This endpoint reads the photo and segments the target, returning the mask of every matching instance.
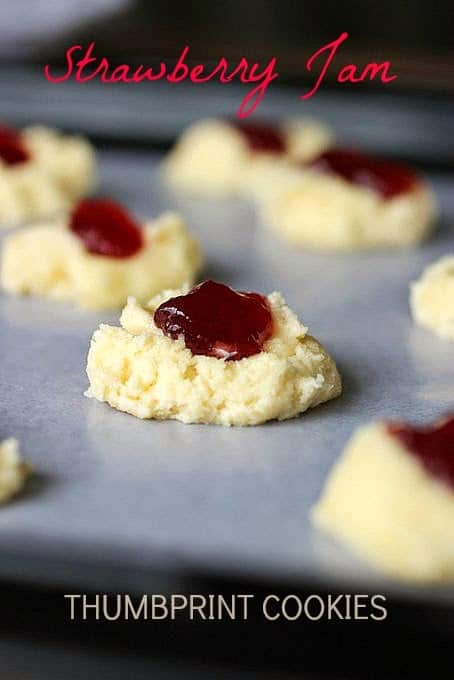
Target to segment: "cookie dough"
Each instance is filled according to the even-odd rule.
[[[59,301],[70,301],[84,308],[97,309],[112,309],[121,307],[131,293],[144,302],[168,286],[179,286],[187,282],[192,283],[201,265],[200,247],[189,233],[183,220],[179,215],[169,212],[143,225],[143,246],[137,254],[122,259],[88,253],[84,244],[68,227],[68,221],[25,228],[9,236],[4,242],[0,274],[2,287],[11,294],[44,296]]]
[[[410,296],[410,304],[413,317],[417,323],[431,330],[443,339],[454,341],[454,255],[448,255],[427,267],[420,278],[411,285]]]
[[[30,466],[22,461],[18,449],[18,443],[16,439],[10,438],[0,443],[0,504],[6,503],[14,496],[21,491],[27,478],[30,474]]]
[[[93,148],[84,138],[66,135],[54,129],[36,126],[24,129],[19,135],[20,142],[28,155],[27,160],[12,164],[5,161],[0,151],[0,226],[8,226],[15,223],[37,220],[53,216],[69,209],[74,202],[91,191],[95,184],[95,156]]]
[[[387,423],[377,423],[358,428],[330,474],[320,500],[313,510],[312,518],[316,526],[344,542],[373,565],[393,577],[409,581],[422,582],[454,580],[454,490],[451,484],[438,478],[436,467],[440,472],[439,451],[429,446],[425,466],[422,459],[410,452],[403,440],[392,434]],[[454,427],[448,435],[451,456],[454,450]],[[432,464],[434,473],[427,471]]]
[[[279,293],[273,293],[267,297],[272,312],[274,331],[261,352],[237,361],[228,361],[211,356],[195,355],[186,347],[182,338],[174,340],[166,336],[155,325],[153,315],[158,306],[169,298],[187,293],[188,288],[178,291],[167,291],[151,300],[147,305],[141,306],[134,298],[130,298],[121,316],[121,327],[103,325],[94,333],[88,355],[87,372],[90,384],[87,396],[109,403],[113,407],[141,418],[176,419],[186,423],[214,423],[224,425],[256,425],[272,419],[285,420],[339,395],[341,391],[341,382],[335,363],[316,339],[307,334],[307,330],[287,306]]]
[[[355,250],[379,248],[402,248],[416,245],[425,239],[432,229],[436,213],[435,202],[431,191],[424,181],[420,180],[408,191],[386,198],[372,187],[356,184],[335,174],[320,172],[310,167],[276,168],[273,173],[268,173],[267,181],[262,180],[254,196],[261,222],[280,236],[298,247],[327,250]]]
[[[251,185],[261,181],[262,172],[268,173],[276,164],[285,166],[293,161],[306,162],[332,144],[333,134],[327,127],[311,119],[289,120],[279,127],[262,129],[261,124],[245,123],[244,128],[256,131],[258,139],[255,148],[251,147],[241,125],[227,120],[206,119],[198,122],[189,127],[182,135],[164,163],[164,172],[168,182],[176,188],[192,193],[217,196],[240,195],[249,195]]]

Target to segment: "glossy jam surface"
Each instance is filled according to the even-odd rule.
[[[413,455],[417,457],[424,466],[428,473],[448,484],[454,489],[454,413],[430,427],[418,428],[405,424],[393,423],[388,426],[388,431],[400,441]]]
[[[385,198],[391,198],[397,195],[413,190],[420,180],[413,170],[404,166],[380,159],[374,158],[359,152],[340,149],[332,149],[326,151],[311,162],[310,167],[320,172],[333,173],[352,183],[374,190],[379,193]]]
[[[20,136],[16,131],[6,127],[0,126],[0,159],[8,165],[14,165],[26,162],[30,158],[29,154],[24,146]]]
[[[169,337],[175,339],[182,337],[187,348],[195,355],[203,355],[228,360],[238,360],[260,353],[265,343],[273,334],[273,320],[271,311],[267,298],[257,293],[238,292],[223,284],[212,281],[205,281],[191,290],[188,294],[169,299],[158,307],[154,315],[155,324]]]
[[[92,254],[115,258],[126,258],[137,254],[143,246],[143,235],[142,230],[129,215],[122,206],[113,201],[104,199],[84,200],[77,205],[72,214],[69,226],[70,230],[82,240],[87,251]]]
[[[285,142],[283,134],[276,128],[270,125],[262,124],[256,124],[234,121],[234,126],[243,133],[251,150],[255,152],[281,153],[285,153]]]

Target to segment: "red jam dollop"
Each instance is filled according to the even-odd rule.
[[[432,426],[424,427],[413,427],[407,424],[393,423],[388,425],[388,432],[398,439],[408,450],[412,454],[418,458],[428,473],[448,484],[454,489],[454,413]]]
[[[14,130],[7,127],[0,126],[0,159],[8,165],[14,165],[26,162],[30,157],[28,152],[25,147],[19,134]]]
[[[326,151],[311,162],[309,167],[321,172],[333,173],[352,183],[374,190],[379,193],[386,199],[411,191],[418,184],[418,177],[411,168],[381,159],[374,158],[360,152],[340,149],[332,149]]]
[[[155,324],[170,338],[175,339],[182,337],[187,348],[195,355],[204,355],[226,360],[239,360],[260,353],[263,349],[264,344],[273,334],[273,318],[267,298],[257,293],[239,292],[223,284],[208,280],[195,287],[187,294],[172,298],[166,301],[157,308],[154,315]]]
[[[286,149],[284,135],[276,128],[270,125],[259,123],[256,124],[234,121],[234,125],[246,138],[249,148],[255,152],[284,153]]]
[[[106,199],[83,200],[75,207],[70,220],[69,229],[82,240],[87,251],[92,254],[115,258],[126,258],[137,254],[143,246],[143,233],[141,228],[130,216],[123,207],[114,201]]]

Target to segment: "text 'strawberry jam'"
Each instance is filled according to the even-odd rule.
[[[454,413],[433,426],[425,427],[415,427],[405,424],[393,423],[388,426],[389,433],[397,438],[408,450],[412,454],[417,457],[429,473],[454,488]]]
[[[282,133],[276,128],[270,125],[260,124],[256,124],[234,121],[234,125],[238,130],[242,132],[246,139],[250,149],[255,152],[284,153],[286,149],[284,137]]]
[[[205,281],[191,290],[188,294],[172,298],[166,301],[157,308],[154,315],[155,324],[169,337],[175,339],[182,337],[187,348],[195,355],[203,355],[228,360],[239,360],[260,353],[263,349],[264,344],[273,334],[273,318],[267,298],[257,293],[238,292],[223,284],[212,281]]]
[[[7,127],[0,126],[0,159],[8,165],[14,165],[23,163],[29,160],[30,156],[23,143],[19,134],[14,130]]]
[[[70,230],[82,240],[87,251],[93,254],[115,258],[126,258],[137,254],[143,246],[143,233],[141,228],[129,215],[122,206],[112,200],[102,199],[95,200],[84,200],[77,205],[72,214],[69,226]]]
[[[335,174],[352,183],[374,190],[387,199],[406,192],[412,191],[419,182],[419,178],[411,168],[380,159],[374,158],[360,152],[340,149],[332,149],[324,152],[310,163],[310,167],[318,171]]]

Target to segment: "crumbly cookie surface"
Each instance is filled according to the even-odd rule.
[[[192,282],[201,265],[201,256],[199,246],[190,234],[181,217],[174,213],[164,213],[155,220],[144,225],[145,242],[143,248],[135,255],[125,258],[115,258],[97,255],[87,252],[81,240],[67,228],[67,223],[56,223],[22,229],[6,238],[3,249],[1,267],[1,284],[6,291],[13,294],[45,296],[60,301],[70,301],[84,308],[99,309],[112,309],[122,307],[130,293],[144,302],[165,288],[179,286],[186,282]]]
[[[141,418],[176,419],[186,423],[212,423],[224,425],[256,425],[272,419],[284,420],[339,395],[341,391],[341,381],[334,362],[317,340],[307,334],[307,330],[286,305],[280,294],[274,293],[268,297],[275,325],[274,335],[259,354],[236,361],[225,361],[209,356],[194,355],[186,348],[182,339],[173,340],[165,336],[154,324],[153,311],[165,300],[188,291],[167,291],[142,308],[134,298],[129,300],[121,315],[121,327],[102,325],[93,335],[88,356],[87,369],[90,385],[87,395]]]
[[[16,165],[8,165],[0,159],[0,226],[7,226],[16,223],[43,219],[68,210],[75,201],[90,192],[96,183],[96,166],[94,150],[84,138],[62,134],[57,130],[37,126],[24,129],[21,134],[21,138],[30,156],[29,160]]]
[[[283,238],[297,246],[315,249],[336,250],[354,250],[380,248],[399,248],[417,245],[425,239],[432,229],[436,214],[435,201],[429,188],[422,182],[413,190],[386,200],[373,190],[352,184],[340,177],[321,173],[311,170],[300,170],[288,169],[271,172],[259,186],[254,195],[262,222]]]
[[[454,342],[454,255],[448,255],[427,267],[419,279],[411,285],[410,296],[410,304],[413,317],[417,323],[429,329],[442,338]]]
[[[454,581],[454,538],[452,530],[454,519],[454,494],[448,486],[427,474],[417,459],[409,453],[397,439],[388,433],[385,424],[378,423],[366,426],[357,430],[330,474],[320,499],[312,513],[313,520],[317,526],[344,542],[373,565],[393,577],[416,582]]]
[[[217,196],[240,195],[249,196],[251,184],[260,182],[262,174],[277,165],[287,166],[292,161],[306,162],[328,147],[332,142],[333,136],[330,130],[323,125],[310,119],[289,120],[280,128],[286,143],[286,150],[285,154],[259,153],[251,152],[245,139],[241,132],[227,121],[208,119],[194,124],[184,131],[174,148],[167,157],[163,166],[166,179],[175,187],[191,193]]]
[[[26,480],[30,473],[30,468],[28,464],[23,462],[19,454],[18,445],[17,440],[11,438],[0,442],[0,504],[6,503],[22,489]]]

